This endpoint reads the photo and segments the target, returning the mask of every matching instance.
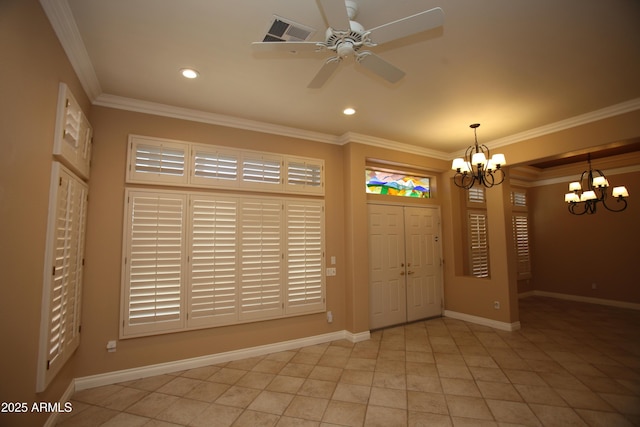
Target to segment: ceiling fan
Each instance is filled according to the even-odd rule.
[[[308,86],[313,89],[322,87],[337,69],[341,61],[349,57],[353,56],[357,62],[369,70],[391,83],[395,83],[404,77],[405,72],[366,49],[441,26],[444,21],[444,14],[441,8],[437,7],[387,23],[366,31],[363,26],[354,20],[358,10],[358,4],[352,0],[317,0],[329,26],[325,32],[325,42],[303,41],[271,41],[255,42],[251,44],[255,50],[268,51],[332,51],[335,55],[327,59],[324,64]]]

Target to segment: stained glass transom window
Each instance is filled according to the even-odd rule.
[[[430,198],[430,181],[428,177],[413,176],[402,173],[384,171],[371,169],[367,169],[365,178],[366,184],[366,192],[373,194],[382,194],[395,196],[421,198]]]

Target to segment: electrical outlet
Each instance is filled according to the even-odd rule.
[[[114,352],[116,351],[117,343],[115,340],[110,340],[112,341],[108,341],[106,348],[108,352]]]
[[[493,307],[495,308],[493,309],[500,309],[500,302],[498,301],[494,301]]]
[[[327,311],[326,316],[327,314],[327,321],[328,323],[332,323],[333,321],[333,316],[332,311]]]
[[[326,276],[335,276],[336,274],[336,268],[327,268],[326,271]]]

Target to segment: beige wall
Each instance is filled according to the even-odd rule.
[[[635,303],[640,304],[640,280],[637,267],[639,250],[638,243],[640,236],[640,172],[606,175],[612,186],[625,185],[630,193],[629,206],[624,212],[614,213],[600,207],[595,215],[574,216],[569,213],[562,196],[568,191],[568,182],[530,188],[532,206],[532,260],[533,274],[529,286],[534,290]],[[585,163],[576,166],[572,180],[577,180],[581,172],[588,168]],[[612,200],[611,206],[616,206],[616,202]],[[591,289],[594,282],[597,289]]]
[[[89,103],[38,1],[2,0],[0,4],[0,102],[0,247],[0,292],[0,337],[3,349],[0,359],[0,402],[12,402],[57,401],[68,386],[74,374],[74,361],[64,368],[46,391],[40,395],[35,395],[36,375],[44,263],[44,254],[55,117],[59,83],[62,79],[68,84],[86,112],[89,108]],[[42,426],[48,414],[0,415],[0,425]]]
[[[0,335],[5,349],[0,360],[0,401],[57,401],[74,378],[209,354],[346,329],[355,333],[368,330],[368,286],[366,204],[372,197],[363,192],[364,167],[369,158],[420,166],[433,172],[436,179],[434,198],[423,203],[441,205],[443,237],[445,299],[446,309],[505,322],[517,322],[517,294],[508,213],[508,184],[489,190],[489,205],[492,278],[487,280],[468,278],[459,274],[461,259],[457,253],[459,227],[456,200],[460,190],[452,186],[448,162],[350,142],[340,146],[97,107],[91,107],[37,0],[0,0],[0,46],[4,56],[0,66],[0,135],[3,151],[0,160],[0,257],[3,276],[0,286],[4,296],[0,301]],[[126,141],[129,133],[323,158],[326,166],[327,256],[336,256],[338,276],[327,278],[327,308],[334,312],[334,324],[327,324],[324,314],[119,341],[117,353],[106,353],[106,341],[118,338]],[[52,144],[59,81],[66,82],[89,116],[95,130],[87,236],[82,340],[78,351],[44,393],[35,394],[36,374]],[[569,216],[562,200],[566,183],[532,188],[533,218],[532,236],[534,276],[528,286],[542,290],[640,302],[634,264],[637,252],[633,244],[638,237],[639,179],[637,172],[609,177],[611,182],[627,184],[631,195],[629,210],[621,214],[604,213],[592,218]],[[509,163],[519,163],[640,136],[640,111],[503,147]],[[0,414],[0,425],[41,426],[48,414],[9,415]],[[602,250],[608,267],[590,259],[590,250]],[[585,226],[592,229],[593,240],[586,241],[581,233]],[[491,307],[494,299],[503,302],[499,312]],[[589,289],[592,282],[599,283],[596,291]]]

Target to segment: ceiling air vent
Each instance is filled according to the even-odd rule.
[[[294,41],[305,41],[309,40],[316,30],[312,28],[286,19],[275,15],[274,16],[269,28],[262,42]]]

